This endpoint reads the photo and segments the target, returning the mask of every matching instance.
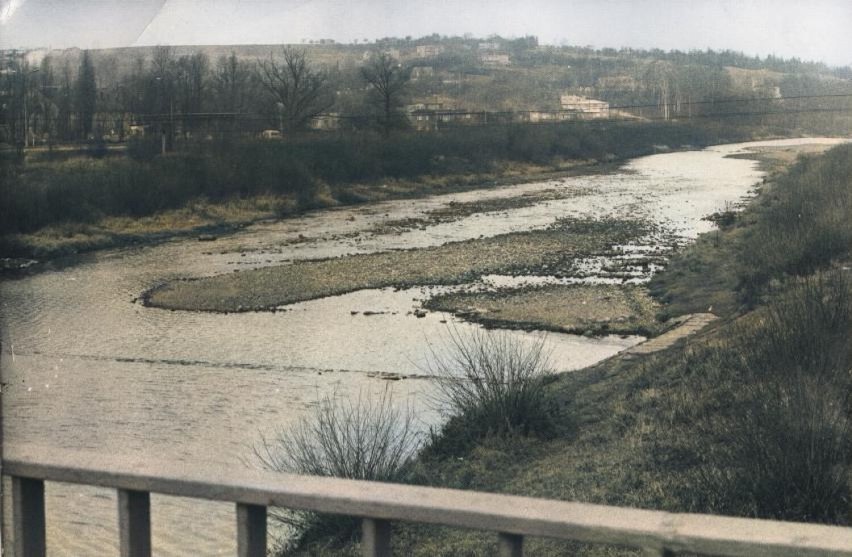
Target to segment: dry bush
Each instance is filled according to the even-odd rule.
[[[414,458],[420,448],[420,436],[414,426],[414,416],[408,408],[395,408],[390,390],[386,390],[379,396],[359,394],[356,398],[339,398],[333,394],[320,397],[312,410],[289,429],[279,431],[272,439],[264,438],[254,452],[263,467],[273,471],[371,481],[404,482],[408,478]],[[292,548],[308,541],[326,538],[337,544],[357,536],[360,521],[356,518],[281,509],[270,514],[272,518],[290,527],[292,534],[283,547]]]
[[[442,433],[443,439],[433,436],[433,444],[464,445],[488,435],[518,434],[523,435],[548,435],[553,427],[553,410],[547,386],[552,375],[545,337],[530,343],[508,333],[481,330],[465,335],[451,328],[445,348],[441,353],[434,349],[427,370],[436,380],[438,387],[435,401],[439,408],[449,419]]]

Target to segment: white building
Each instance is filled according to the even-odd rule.
[[[488,53],[481,55],[481,59],[484,65],[491,66],[507,66],[511,64],[510,59],[508,54],[498,53]]]
[[[421,58],[425,58],[437,56],[444,52],[444,48],[442,45],[431,44],[427,45],[418,45],[416,48],[417,56]]]
[[[608,102],[571,94],[563,94],[560,98],[562,110],[580,113],[584,116],[591,118],[605,118],[609,116],[610,106]]]

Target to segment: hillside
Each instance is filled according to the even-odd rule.
[[[643,115],[656,114],[654,107],[672,105],[670,116],[690,116],[707,108],[700,104],[716,99],[747,99],[847,93],[852,92],[852,69],[831,68],[822,64],[783,59],[751,57],[728,51],[665,52],[658,50],[608,49],[596,50],[579,47],[540,46],[534,36],[520,39],[442,37],[435,35],[418,39],[387,39],[368,44],[302,44],[311,62],[327,71],[337,95],[331,112],[361,112],[365,88],[358,72],[373,51],[385,51],[413,71],[408,101],[420,102],[438,98],[449,99],[444,107],[473,110],[558,110],[560,94],[570,93],[605,100],[614,105],[643,105]],[[157,47],[134,47],[91,51],[102,96],[111,97],[153,59]],[[200,54],[210,69],[230,54],[252,67],[262,60],[281,57],[282,45],[171,46],[171,55],[176,59]],[[34,51],[27,56],[33,67],[48,58],[55,74],[69,73],[72,79],[80,63],[81,50],[72,49],[57,51]],[[212,98],[207,100],[207,109],[213,108]]]

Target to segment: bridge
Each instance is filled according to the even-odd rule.
[[[185,466],[148,459],[132,462],[120,457],[82,452],[19,446],[3,462],[2,473],[12,479],[12,547],[15,557],[44,557],[46,552],[44,485],[46,481],[89,485],[118,490],[119,553],[123,557],[151,557],[150,493],[234,503],[238,557],[265,557],[267,549],[267,508],[278,507],[361,517],[363,526],[362,551],[366,557],[391,556],[391,522],[416,522],[495,532],[501,557],[521,557],[524,553],[524,538],[534,536],[638,548],[647,556],[672,556],[680,553],[738,557],[852,557],[852,528],[695,514],[683,514],[468,491],[295,475],[248,469],[239,475],[187,470]]]

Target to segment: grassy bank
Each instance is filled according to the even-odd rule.
[[[46,256],[118,243],[131,233],[127,221],[146,220],[152,232],[186,229],[188,221],[203,226],[230,224],[291,214],[313,208],[461,189],[538,173],[561,172],[579,163],[615,161],[651,153],[661,148],[695,147],[781,133],[780,129],[712,123],[579,123],[546,125],[519,125],[453,129],[435,133],[400,132],[390,138],[368,133],[292,137],[281,141],[223,141],[188,145],[183,151],[157,156],[155,144],[131,144],[125,157],[41,158],[27,162],[4,159],[0,187],[0,252],[5,256]],[[196,210],[216,206],[216,210]]]
[[[651,292],[666,303],[672,315],[702,311],[711,306],[717,314],[730,315],[740,308],[760,303],[761,297],[790,276],[806,276],[834,261],[847,258],[852,244],[852,190],[850,186],[852,147],[842,144],[820,157],[804,157],[791,167],[789,156],[768,154],[762,158],[763,167],[770,172],[769,178],[758,190],[760,194],[743,213],[727,215],[721,230],[702,235],[695,245],[670,262],[665,273],[655,276],[650,285]]]
[[[852,214],[852,146],[840,146],[817,158],[802,161],[764,186],[761,195],[723,228],[682,251],[653,286],[673,312],[721,299],[726,318],[694,337],[660,353],[628,359],[615,358],[579,372],[558,376],[549,386],[550,419],[546,431],[488,433],[475,412],[457,414],[421,454],[413,481],[432,485],[676,511],[705,512],[790,520],[849,524],[852,471],[852,408],[850,404],[852,357],[852,297],[849,264],[852,248],[848,235]],[[406,555],[491,555],[497,550],[495,535],[420,525],[394,524],[394,551]],[[632,553],[617,548],[560,543],[533,538],[526,547],[531,555],[620,555]],[[356,555],[357,543],[328,546],[307,539],[300,555]],[[814,237],[831,239],[809,252]]]

